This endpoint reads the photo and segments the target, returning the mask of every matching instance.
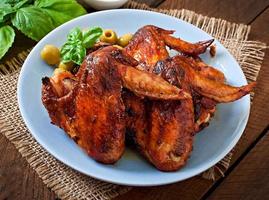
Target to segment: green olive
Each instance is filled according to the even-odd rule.
[[[74,63],[73,62],[69,62],[65,63],[61,62],[60,63],[58,66],[58,68],[59,68],[63,69],[67,71],[71,71],[73,69]]]
[[[121,36],[118,40],[118,44],[123,47],[127,46],[130,40],[132,39],[133,35],[129,33],[127,34],[125,34]]]
[[[59,63],[60,61],[60,52],[58,48],[53,45],[45,45],[41,51],[41,57],[47,64],[51,65],[55,65]]]
[[[108,30],[104,30],[102,35],[100,37],[100,41],[103,42],[104,42],[112,44],[116,44],[118,39],[117,36],[117,35],[113,30],[107,29]]]
[[[67,70],[65,70],[61,68],[55,68],[53,74],[54,75],[52,76],[57,75],[66,71]]]

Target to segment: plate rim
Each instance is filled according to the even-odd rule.
[[[195,176],[205,171],[210,168],[216,164],[228,154],[238,142],[242,135],[246,127],[249,118],[250,110],[250,96],[248,95],[244,98],[247,98],[246,116],[244,118],[241,122],[241,126],[235,129],[236,135],[231,141],[229,145],[217,156],[210,162],[207,162],[206,167],[201,167],[194,172],[190,176],[188,172],[188,174],[180,178],[176,178],[172,180],[161,181],[160,178],[158,183],[153,182],[150,184],[144,184],[140,181],[139,183],[130,181],[118,181],[114,179],[104,178],[94,174],[94,172],[90,173],[83,170],[66,162],[66,160],[50,149],[47,146],[38,136],[33,129],[31,124],[28,120],[23,106],[21,93],[22,91],[21,85],[23,73],[26,67],[24,67],[29,61],[33,53],[37,47],[40,42],[44,40],[50,35],[57,31],[67,24],[72,23],[88,17],[92,15],[98,15],[99,13],[124,12],[128,12],[147,13],[175,19],[187,24],[191,25],[194,29],[198,29],[202,31],[208,35],[213,38],[212,36],[201,29],[188,22],[185,21],[178,18],[161,13],[146,10],[130,9],[112,9],[110,10],[100,11],[84,15],[71,20],[61,25],[53,30],[49,33],[36,44],[29,54],[24,62],[19,75],[17,86],[17,98],[20,112],[24,122],[28,129],[31,134],[34,138],[42,147],[46,151],[52,156],[62,163],[75,170],[81,173],[99,180],[115,184],[131,186],[153,186],[164,185],[182,181]],[[215,39],[226,51],[238,66],[242,73],[243,77],[246,82],[246,78],[239,64],[226,48],[216,39]],[[172,171],[168,173],[173,173]]]

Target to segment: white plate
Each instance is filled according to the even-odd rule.
[[[147,11],[122,9],[98,12],[86,15],[73,20],[59,27],[50,33],[38,43],[27,58],[22,68],[18,84],[18,98],[20,110],[23,118],[30,131],[37,141],[52,155],[62,162],[76,170],[95,178],[106,181],[124,185],[147,186],[159,185],[171,183],[189,178],[198,174],[208,169],[222,159],[235,145],[242,134],[248,119],[250,107],[250,98],[247,96],[235,102],[231,103],[218,105],[216,114],[209,127],[195,136],[194,148],[190,158],[186,166],[177,172],[162,172],[153,167],[135,152],[127,149],[122,158],[115,165],[104,165],[96,162],[89,157],[59,128],[51,124],[48,114],[41,102],[41,78],[45,76],[51,76],[53,69],[44,63],[40,58],[40,52],[43,46],[47,44],[53,44],[59,47],[65,42],[68,32],[75,27],[79,27],[84,28],[94,26],[98,26],[115,30],[119,35],[130,32],[133,33],[143,25],[152,24],[167,29],[177,30],[175,35],[191,42],[210,39],[212,37],[196,27],[181,20],[166,15]],[[207,54],[202,56],[205,61],[224,72],[229,84],[239,86],[246,84],[247,82],[243,73],[237,62],[219,42],[215,41],[217,48],[217,53],[216,57],[212,58]]]

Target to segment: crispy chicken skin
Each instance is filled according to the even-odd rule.
[[[159,33],[158,28],[154,26],[150,25],[148,25],[139,29],[135,34],[132,39],[124,50],[125,51],[135,59],[139,62],[140,65],[139,68],[145,71],[152,72],[153,68],[153,67],[159,60],[163,60],[167,58],[169,55],[166,49],[166,46],[162,37]],[[168,31],[169,33],[173,33],[173,30],[172,32]]]
[[[163,171],[173,171],[177,170],[185,165],[189,157],[193,147],[194,121],[194,111],[192,99],[186,99],[179,101],[153,101],[150,114],[148,144],[147,148],[150,161],[159,169]],[[176,64],[170,61],[169,57],[167,60],[162,62],[155,66],[154,72],[158,74],[170,83],[187,91],[191,94],[191,89],[186,81],[187,77],[176,68],[172,65]],[[161,65],[165,66],[159,71],[158,69]]]
[[[186,73],[188,78],[188,82],[195,91],[201,95],[214,100],[215,101],[219,103],[226,103],[234,101],[248,94],[252,91],[256,84],[257,83],[253,82],[247,85],[239,87],[234,87],[218,81],[212,80],[200,74],[192,68],[189,66],[188,61],[185,57],[179,55],[174,57],[173,58],[173,62],[176,62],[178,67],[185,73]]]
[[[161,36],[167,46],[171,48],[181,52],[187,55],[196,56],[205,52],[207,48],[208,47],[213,43],[214,39],[207,40],[205,41],[201,41],[196,43],[192,43],[182,40],[182,39],[171,36],[175,31],[169,30],[165,30],[158,27],[155,27],[153,26],[158,32]]]
[[[224,83],[226,80],[224,74],[220,71],[206,64],[198,57],[195,58],[191,57],[186,57],[186,60],[190,66],[191,67],[195,70],[199,72],[200,75],[205,77],[209,79]]]
[[[126,136],[128,141],[130,141],[135,144],[136,148],[145,156],[146,156],[146,140],[148,132],[148,124],[149,116],[148,116],[150,105],[150,101],[144,98],[143,99],[139,97],[130,91],[128,90],[124,90],[122,96],[126,110],[127,121],[126,126]]]
[[[129,57],[123,56],[117,48],[111,46],[100,49],[88,55],[80,68],[78,73],[74,76],[72,74],[65,72],[50,78],[43,78],[42,99],[43,103],[47,109],[53,123],[66,131],[92,158],[103,163],[114,163],[123,155],[124,148],[126,123],[125,118],[125,107],[121,97],[122,87],[125,86],[139,95],[159,99],[179,99],[186,98],[180,89],[168,84],[165,80],[156,75],[140,71],[131,66],[137,63]],[[141,81],[140,76],[146,78]]]

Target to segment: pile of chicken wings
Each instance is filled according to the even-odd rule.
[[[226,84],[224,73],[204,63],[199,56],[212,44],[213,40],[195,43],[190,43],[171,36],[175,31],[165,30],[152,25],[148,25],[139,29],[126,47],[122,49],[106,44],[98,43],[87,56],[75,75],[69,72],[64,72],[55,75],[50,78],[46,77],[42,78],[42,101],[50,116],[52,123],[60,127],[81,147],[94,159],[102,163],[111,164],[119,160],[123,154],[127,139],[132,142],[143,156],[158,169],[164,171],[175,171],[185,165],[192,151],[194,135],[208,125],[209,120],[213,116],[216,109],[216,104],[235,101],[252,91],[256,83],[251,83],[245,86],[235,87]],[[166,47],[179,51],[176,56],[170,57]]]

